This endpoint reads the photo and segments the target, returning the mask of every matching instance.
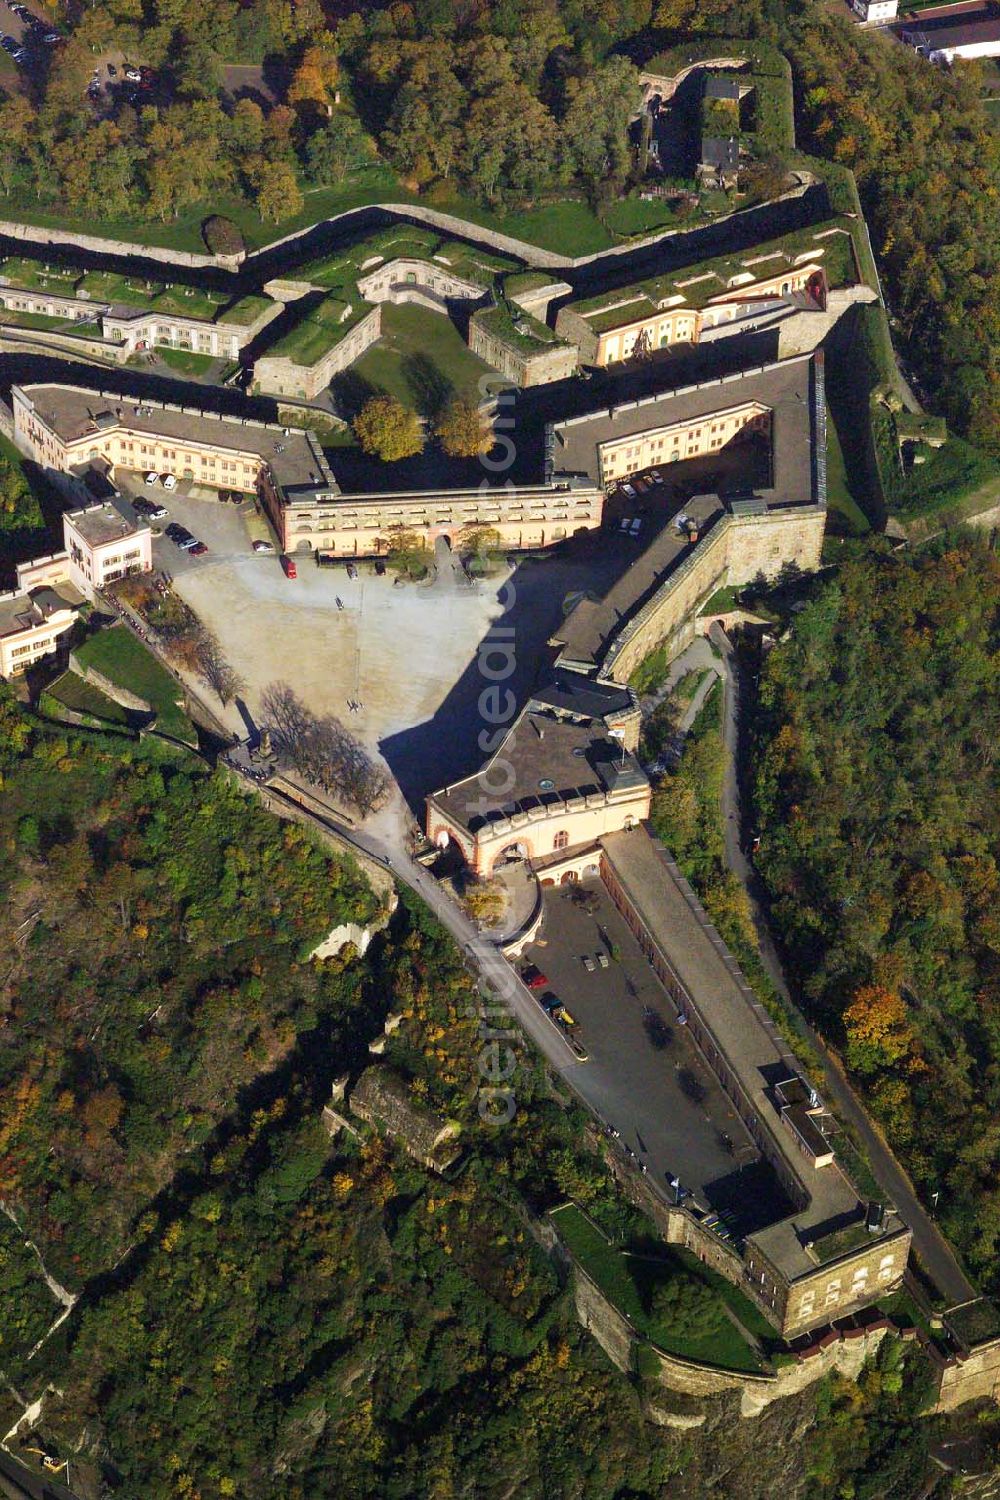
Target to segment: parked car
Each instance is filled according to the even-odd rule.
[[[386,563],[380,559],[377,559],[374,564],[374,569],[376,576],[384,576],[386,572]]]
[[[138,497],[131,502],[135,511],[151,520],[158,520],[166,518],[169,514],[167,508],[157,501],[150,500],[143,497]]]
[[[630,484],[626,482],[621,485],[621,489],[624,494],[630,498],[634,498],[636,493],[635,488]]]
[[[175,489],[177,485],[176,477],[172,474],[167,474],[161,475],[161,482],[165,490],[171,491]]]
[[[129,66],[124,68],[124,76],[127,81],[136,83],[140,82],[142,76],[138,68]]]
[[[209,550],[207,545],[203,541],[197,540],[193,546],[189,548],[191,555],[197,556],[204,555]]]
[[[275,549],[273,545],[270,541],[257,539],[252,544],[252,550],[257,553],[273,554]]]
[[[561,1003],[558,997],[553,992],[540,993],[536,997],[545,1012],[551,1014],[560,1007]]]
[[[186,550],[195,544],[197,539],[184,527],[175,522],[166,527],[166,535],[179,547]]]
[[[605,969],[609,967],[609,959],[606,953],[601,952],[601,953],[596,954],[596,960],[599,967]]]
[[[107,65],[107,73],[110,78],[117,78],[117,69],[115,65],[109,62]]]
[[[287,578],[292,579],[297,579],[297,567],[294,559],[284,554],[281,559],[281,564]]]
[[[193,534],[187,533],[183,539],[178,544],[181,549],[189,552],[193,552],[195,548],[201,545]]]
[[[584,955],[582,958],[582,962],[587,972],[594,972],[596,967],[594,960],[590,955]]]
[[[543,989],[547,987],[549,981],[545,975],[535,966],[531,966],[524,972],[523,979],[528,988],[534,990]]]
[[[159,484],[159,474],[152,472],[150,472],[145,475],[145,484],[149,486],[154,486]]]

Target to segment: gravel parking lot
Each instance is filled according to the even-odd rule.
[[[665,1190],[674,1175],[704,1203],[718,1210],[739,1202],[743,1179],[754,1181],[754,1196],[760,1197],[759,1155],[722,1089],[705,1064],[685,1029],[675,1023],[673,1006],[636,941],[599,880],[588,880],[574,888],[558,887],[544,889],[545,914],[539,939],[524,955],[546,975],[550,986],[578,1023],[577,1032],[588,1053],[588,1061],[574,1070],[573,1084],[646,1166],[650,1176]],[[607,967],[588,972],[581,957],[615,952]]]

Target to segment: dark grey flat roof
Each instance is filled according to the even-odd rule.
[[[940,17],[922,22],[918,20],[900,27],[901,34],[911,45],[928,47],[933,50],[938,50],[1000,41],[1000,19],[983,12],[981,16],[962,22],[955,22],[947,17]]]
[[[285,490],[336,487],[314,433],[292,428],[287,433],[278,425],[217,415],[195,408],[183,408],[79,387],[56,384],[33,384],[20,387],[43,421],[67,444],[83,437],[122,428],[142,434],[173,439],[183,443],[229,449],[258,456],[268,466],[276,482]]]
[[[704,137],[701,144],[701,163],[710,167],[736,169],[739,165],[739,143],[736,137]]]
[[[478,773],[433,794],[431,800],[458,823],[474,833],[491,822],[531,810],[555,806],[569,798],[582,798],[635,790],[647,786],[647,779],[633,756],[607,735],[601,723],[576,724],[525,708],[497,750]],[[493,774],[494,762],[500,774]]]
[[[648,547],[600,600],[582,599],[569,613],[551,638],[552,644],[561,646],[563,659],[583,667],[598,666],[618,630],[647,601],[679,563],[692,553],[693,547],[685,532],[668,523]],[[685,505],[683,514],[698,524],[701,537],[719,521],[725,513],[723,504],[717,495],[697,497]]]
[[[553,424],[554,445],[553,454],[554,478],[581,474],[600,484],[599,447],[610,441],[700,418],[755,400],[773,411],[773,488],[758,491],[771,504],[816,503],[815,486],[811,459],[814,440],[815,357],[807,354],[693,386],[683,387]],[[658,465],[668,473],[669,465]]]
[[[590,718],[599,718],[627,713],[635,707],[632,695],[628,689],[614,682],[606,682],[583,677],[576,673],[557,668],[544,686],[535,690],[530,696],[529,705],[538,704]]]

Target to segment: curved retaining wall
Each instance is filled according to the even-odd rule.
[[[221,255],[201,254],[107,238],[55,227],[34,225],[13,221],[0,221],[0,235],[41,244],[74,246],[100,253],[124,256],[135,256],[185,267],[238,270],[245,257],[245,252],[237,255]]]
[[[491,228],[424,205],[386,202],[366,204],[316,221],[254,251],[231,256],[202,254],[100,237],[69,230],[0,220],[0,234],[27,242],[60,246],[75,246],[102,254],[142,258],[189,269],[220,269],[235,272],[252,267],[255,261],[310,235],[320,225],[334,225],[375,210],[412,219],[455,236],[481,243],[504,254],[512,255],[537,268],[556,270],[582,268],[602,260],[630,254],[668,240],[681,240],[708,227],[705,223],[680,230],[659,230],[576,258],[549,250]],[[772,200],[777,203],[800,195],[807,189],[802,184]],[[713,227],[743,213],[755,211],[750,207],[710,220]]]

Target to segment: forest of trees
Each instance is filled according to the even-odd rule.
[[[177,762],[150,742],[144,751],[26,728],[4,686],[2,748],[17,767],[7,773],[0,804],[6,969],[0,1008],[0,1193],[44,1249],[54,1271],[73,1287],[114,1260],[130,1241],[137,1211],[171,1177],[180,1156],[207,1137],[253,1078],[278,1064],[330,998],[331,981],[300,961],[338,920],[367,920],[377,904],[359,870],[326,854],[298,826],[277,824],[223,776],[209,777],[193,762]]]
[[[879,548],[845,565],[795,619],[793,634],[769,655],[762,677],[754,765],[760,867],[771,893],[773,918],[813,1018],[840,1044],[868,1102],[925,1194],[937,1193],[940,1221],[986,1286],[1000,1287],[1000,763],[1000,563],[984,540],[948,540],[909,558]]]
[[[648,1421],[645,1384],[620,1376],[577,1322],[569,1291],[530,1230],[528,1217],[573,1197],[614,1234],[634,1217],[587,1139],[583,1115],[551,1087],[536,1059],[515,1040],[517,1113],[500,1130],[482,1121],[477,1106],[482,1038],[478,994],[455,946],[417,900],[404,894],[388,930],[367,952],[305,964],[304,952],[331,920],[371,916],[374,900],[358,873],[190,758],[95,736],[64,736],[25,715],[6,690],[0,696],[5,950],[10,957],[0,1049],[3,1197],[80,1303],[27,1364],[26,1351],[55,1317],[33,1255],[0,1217],[0,1335],[4,1373],[26,1391],[49,1390],[34,1444],[71,1457],[77,1492],[163,1495],[185,1500],[299,1500],[324,1493],[366,1497],[637,1496],[707,1493],[712,1476],[744,1470],[748,1500],[775,1492],[754,1446],[771,1418],[725,1427],[707,1443]],[[859,1389],[836,1382],[800,1398],[811,1494],[830,1497],[867,1475],[872,1496],[894,1493],[880,1477],[919,1472],[927,1435],[910,1431],[927,1372],[917,1353],[880,1356]],[[403,1014],[386,1059],[422,1101],[459,1125],[465,1161],[447,1181],[419,1167],[375,1133],[329,1140],[319,1118],[333,1076],[363,1067],[389,1008]],[[5,1389],[0,1414],[10,1425],[21,1409]]]

